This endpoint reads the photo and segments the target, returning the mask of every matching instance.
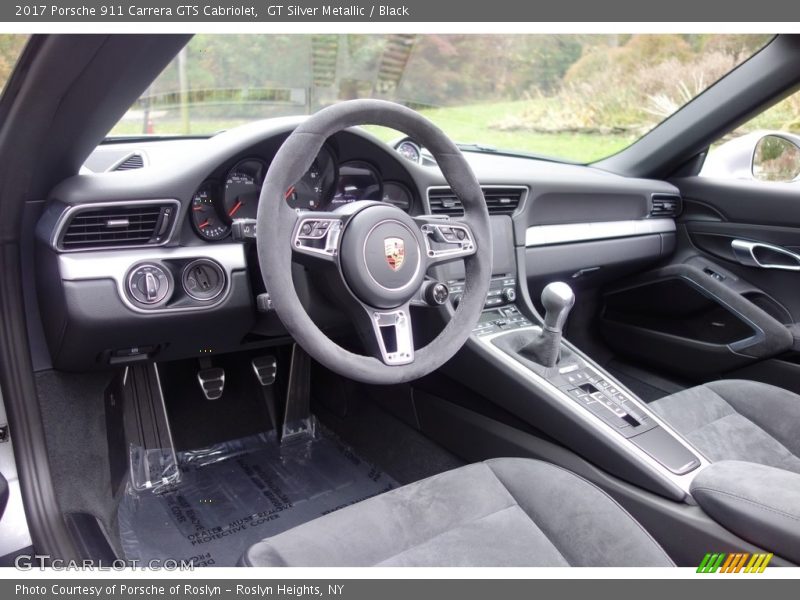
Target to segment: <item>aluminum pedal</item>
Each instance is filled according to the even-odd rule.
[[[198,371],[197,378],[201,389],[207,400],[218,400],[222,395],[224,390],[225,380],[225,371],[221,368],[210,367]]]
[[[277,362],[275,357],[271,355],[266,355],[253,358],[251,364],[253,370],[261,386],[266,387],[273,385],[276,379],[277,371]]]

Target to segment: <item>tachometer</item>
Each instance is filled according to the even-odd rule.
[[[265,169],[265,165],[262,161],[255,159],[246,159],[236,164],[227,174],[224,188],[223,209],[228,220],[240,218],[256,218],[259,197]]]
[[[207,181],[193,195],[191,203],[191,221],[196,232],[203,238],[210,241],[215,241],[225,238],[230,232],[230,225],[221,219],[217,211],[218,201],[217,202],[218,187],[215,182]]]
[[[286,191],[285,198],[288,204],[293,208],[307,210],[324,210],[334,193],[337,177],[336,163],[332,154],[327,148],[323,147],[308,170],[300,180]]]

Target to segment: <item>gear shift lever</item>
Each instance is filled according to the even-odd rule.
[[[559,359],[562,334],[564,326],[575,301],[575,296],[570,286],[563,282],[554,282],[547,285],[542,292],[541,299],[545,312],[543,328],[539,336],[518,351],[545,367],[550,368],[555,366]]]

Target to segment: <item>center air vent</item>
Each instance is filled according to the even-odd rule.
[[[652,217],[675,217],[679,215],[682,209],[682,200],[680,196],[671,194],[652,194],[652,205],[650,213]]]
[[[129,205],[94,207],[87,206],[73,209],[58,239],[59,250],[75,250],[154,245],[162,244],[166,241],[177,212],[177,202],[159,202]]]
[[[520,204],[525,188],[483,187],[483,191],[489,213],[493,215],[510,215],[514,213]],[[431,214],[458,216],[463,215],[463,209],[460,199],[448,188],[432,188],[428,194]]]
[[[144,158],[142,154],[138,153],[133,153],[119,163],[113,170],[116,171],[121,171],[139,169],[144,167]]]

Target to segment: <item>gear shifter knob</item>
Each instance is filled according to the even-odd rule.
[[[545,310],[544,323],[544,328],[554,333],[561,333],[565,325],[570,312],[575,302],[575,296],[573,291],[568,284],[559,281],[548,284],[543,290],[541,296],[541,301]]]

